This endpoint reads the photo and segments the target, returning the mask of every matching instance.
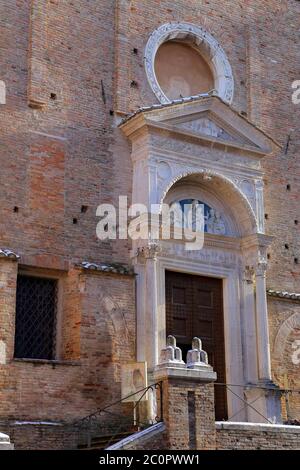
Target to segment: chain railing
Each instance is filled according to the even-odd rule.
[[[259,410],[255,404],[262,397],[259,395],[250,401],[239,394],[239,390],[252,389],[262,390],[280,394],[281,405],[282,409],[282,419],[284,424],[289,424],[299,426],[300,424],[300,390],[283,388],[265,385],[246,384],[229,384],[216,382],[214,387],[225,387],[228,392],[241,401],[241,407],[236,412],[228,417],[228,421],[232,420],[246,409],[249,408],[262,418],[263,418],[266,423],[271,424],[275,424]],[[294,397],[297,396],[297,402],[299,402],[299,412],[296,417],[292,414],[290,405],[291,397]]]
[[[73,431],[76,430],[78,438],[79,448],[106,448],[111,444],[125,437],[148,427],[157,422],[163,421],[163,392],[162,381],[148,386],[98,409],[94,412],[75,421],[68,425]],[[300,391],[284,389],[266,385],[244,384],[232,384],[215,382],[215,387],[225,387],[228,392],[241,402],[241,407],[227,418],[228,422],[233,420],[246,409],[250,409],[267,423],[274,424],[271,420],[261,412],[257,405],[258,400],[261,398],[261,394],[254,396],[252,400],[246,399],[244,395],[244,389],[255,389],[263,391],[269,391],[280,394],[281,401],[284,409],[284,413],[283,420],[284,424],[290,424],[299,425],[300,421],[289,413],[289,401],[294,392],[300,395]],[[157,415],[151,423],[148,417],[147,401],[144,400],[149,392],[155,395],[155,401],[157,405]]]
[[[67,425],[70,431],[77,433],[78,448],[106,448],[111,444],[125,437],[148,427],[163,420],[163,391],[162,382],[157,382],[126,396],[107,405],[86,416]],[[146,397],[149,392],[155,395],[155,401],[158,405],[158,413],[152,422],[147,418],[148,414]]]

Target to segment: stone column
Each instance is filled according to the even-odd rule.
[[[216,375],[211,366],[207,365],[207,355],[201,348],[201,342],[198,338],[194,338],[192,348],[188,353],[186,366],[181,358],[181,351],[176,346],[176,341],[174,337],[168,337],[167,346],[162,352],[160,364],[156,367],[154,375],[156,381],[161,381],[163,389],[163,419],[166,426],[166,449],[175,450],[193,450],[216,449],[214,399],[214,388],[213,383],[216,379]]]
[[[248,415],[257,422],[264,422],[281,423],[281,406],[279,389],[272,380],[271,367],[268,316],[267,306],[266,285],[266,272],[267,268],[266,251],[266,247],[259,247],[258,260],[255,268],[256,282],[256,319],[257,341],[258,365],[258,374],[259,378],[258,385],[261,385],[261,388],[247,390],[246,395],[250,401],[255,400],[255,409],[259,410],[261,414],[255,413],[255,410],[248,410]]]
[[[257,335],[258,365],[259,380],[269,381],[272,380],[271,371],[270,348],[268,318],[267,306],[266,287],[266,272],[267,264],[264,259],[259,259],[255,270],[256,278],[256,313]]]
[[[145,259],[145,284],[146,288],[145,297],[145,338],[146,342],[145,346],[146,352],[146,359],[148,367],[151,370],[158,364],[158,339],[157,316],[157,256],[160,250],[159,246],[155,243],[150,243],[146,246],[139,249],[139,255],[142,255]]]
[[[138,281],[144,290],[143,295],[140,291],[139,305],[141,318],[137,319],[140,323],[137,328],[142,336],[142,345],[141,338],[137,338],[138,344],[137,351],[139,360],[147,361],[148,383],[152,383],[156,380],[153,377],[153,371],[158,362],[158,347],[157,290],[157,256],[160,250],[159,245],[154,242],[149,242],[146,246],[138,247],[137,254],[141,262],[142,269],[139,269],[141,279]],[[154,424],[157,414],[157,410],[156,395],[154,391],[149,390],[148,397],[148,409],[147,413],[149,422]]]
[[[246,266],[243,270],[242,287],[243,291],[242,302],[242,321],[243,343],[244,367],[244,373],[247,383],[256,383],[258,379],[258,369],[256,335],[256,310],[254,290],[254,269],[250,266]]]

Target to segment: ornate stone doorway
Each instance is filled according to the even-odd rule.
[[[273,399],[273,392],[266,392],[272,385],[270,361],[266,286],[267,250],[272,240],[264,231],[263,175],[261,159],[271,154],[277,144],[218,98],[213,96],[179,100],[173,103],[141,109],[123,121],[120,127],[131,142],[131,154],[133,165],[132,202],[145,205],[151,218],[161,214],[163,204],[181,204],[188,200],[204,203],[205,228],[204,247],[189,252],[181,240],[164,238],[158,234],[147,240],[134,240],[132,244],[132,257],[136,275],[137,315],[137,361],[147,361],[149,381],[153,379],[153,373],[160,360],[160,352],[166,343],[166,306],[165,271],[174,271],[186,274],[222,279],[225,350],[226,384],[234,386],[234,391],[227,390],[228,420],[264,422],[268,419],[277,420],[280,416],[279,401]],[[245,399],[260,405],[260,414],[256,413],[251,406],[245,407]],[[225,382],[219,374],[218,381]]]
[[[210,277],[199,276],[175,272],[165,271],[166,301],[166,329],[167,335],[174,335],[177,340],[177,345],[182,349],[184,358],[191,345],[193,337],[197,336],[201,338],[204,350],[208,353],[209,361],[217,375],[217,379],[218,383],[226,383],[225,354],[224,331],[223,304],[223,294],[222,279]],[[215,412],[217,420],[223,420],[228,418],[227,409],[226,387],[215,385]]]

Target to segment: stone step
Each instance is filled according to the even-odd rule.
[[[114,436],[111,435],[97,436],[91,439],[91,445],[85,444],[79,444],[78,447],[79,450],[101,450],[105,449],[108,445],[111,445],[116,443],[124,438],[129,436],[133,434],[135,432],[133,431],[128,431],[130,432],[125,432],[119,433]]]

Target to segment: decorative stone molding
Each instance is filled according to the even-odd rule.
[[[197,175],[203,175],[204,178],[217,178],[221,183],[238,197],[242,205],[244,210],[248,215],[248,219],[251,224],[251,232],[254,233],[258,230],[258,226],[256,216],[248,198],[247,197],[236,184],[230,176],[222,174],[215,170],[206,167],[198,168],[190,166],[185,168],[185,171],[182,171],[182,165],[170,165],[172,171],[170,177],[162,182],[160,191],[158,204],[162,204],[167,194],[175,183],[188,176]]]
[[[254,277],[255,271],[253,267],[254,266],[245,266],[243,273],[243,280],[249,284],[252,284],[254,280]]]
[[[234,87],[233,73],[229,62],[225,53],[221,46],[215,38],[203,28],[190,23],[167,23],[162,25],[151,34],[146,45],[144,60],[147,77],[150,85],[155,95],[161,103],[169,103],[170,101],[161,88],[158,82],[155,72],[155,57],[158,49],[165,41],[176,39],[180,40],[187,39],[192,40],[199,51],[211,66],[215,81],[215,89],[218,96],[227,103],[231,103],[233,99]]]
[[[161,253],[161,246],[154,242],[149,242],[147,246],[138,247],[137,252],[137,256],[146,259],[151,259],[156,260],[158,255]]]
[[[0,247],[0,258],[5,258],[10,259],[16,261],[21,258],[20,257],[20,256],[14,252],[8,249],[1,249]]]
[[[255,270],[256,274],[256,276],[265,276],[266,274],[267,268],[267,264],[266,247],[260,247],[259,250],[258,255],[258,259]]]

